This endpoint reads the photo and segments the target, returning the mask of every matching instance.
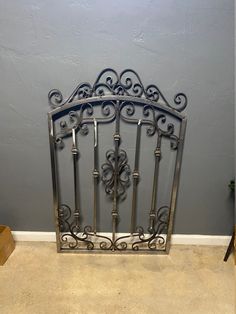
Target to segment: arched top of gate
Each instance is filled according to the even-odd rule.
[[[186,117],[181,113],[186,107],[188,102],[185,94],[181,92],[175,95],[172,103],[168,102],[165,97],[157,86],[153,84],[151,84],[145,87],[142,82],[138,74],[133,69],[125,69],[119,74],[113,69],[106,67],[98,76],[94,84],[86,83],[88,82],[80,83],[74,90],[69,98],[65,100],[61,92],[56,89],[51,90],[48,95],[49,104],[53,110],[49,114],[52,118],[57,119],[57,117],[62,116],[75,108],[79,108],[82,104],[89,103],[97,103],[103,101],[110,101],[118,100],[136,103],[138,105],[150,105],[157,109],[164,111],[181,120]]]

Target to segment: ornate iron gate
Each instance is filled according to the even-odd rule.
[[[54,205],[56,227],[57,247],[59,252],[131,252],[168,253],[173,224],[173,218],[176,205],[182,156],[186,125],[186,118],[181,113],[187,105],[187,97],[182,93],[178,93],[174,98],[174,106],[170,105],[157,86],[151,85],[144,87],[137,73],[132,70],[128,69],[119,74],[109,67],[101,72],[93,85],[86,83],[80,84],[65,102],[59,89],[50,91],[48,97],[53,110],[48,113]],[[158,204],[159,188],[163,182],[159,178],[160,168],[162,157],[162,143],[168,139],[170,150],[175,151],[174,167],[171,183],[170,197],[167,204]],[[70,148],[71,173],[73,177],[73,204],[63,203],[62,198],[62,190],[61,181],[63,177],[60,173],[58,163],[58,157],[64,149],[66,140]],[[104,194],[108,196],[107,201],[111,209],[106,215],[111,217],[110,232],[103,232],[98,223],[100,212],[100,202],[101,186]],[[90,222],[83,226],[83,216],[86,210],[81,203],[81,180],[91,180],[91,182],[89,192],[83,193],[83,199],[92,200],[92,208],[87,218]],[[151,159],[149,168],[153,165],[153,173],[150,173],[143,190],[138,186],[142,180],[142,172],[140,168],[140,155],[144,155],[147,151]],[[114,128],[113,134],[106,132],[106,136],[112,138],[113,144],[104,154],[100,154],[100,130],[109,123]],[[129,191],[131,195],[130,202],[125,213],[124,221],[129,224],[129,229],[124,234],[117,231],[122,218],[120,211],[121,206]],[[147,196],[150,189],[150,200],[139,212],[147,227],[137,224],[138,219],[137,214],[138,198],[143,199]],[[92,169],[81,178],[80,170],[86,166],[86,159],[91,158],[91,152],[93,156],[93,162]],[[126,135],[133,138],[131,142],[133,147],[128,154],[123,145]],[[142,143],[147,142],[149,138],[155,139],[153,149],[142,150]],[[79,144],[87,137],[89,145],[82,151]],[[133,128],[122,135],[121,130],[125,123]],[[85,162],[81,169],[82,155]],[[92,150],[87,149],[91,143]],[[132,168],[130,161],[133,157]],[[147,161],[143,162],[147,168]],[[92,139],[88,139],[88,133]]]

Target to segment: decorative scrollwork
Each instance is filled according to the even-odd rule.
[[[138,236],[139,236],[139,232],[137,233],[135,233],[123,236],[118,237],[114,242],[114,250],[123,251],[127,249],[128,247],[128,243],[125,241],[123,240],[126,239],[134,238]]]
[[[76,224],[75,219],[72,220],[72,213],[71,208],[67,205],[62,203],[58,210],[58,218],[59,222],[60,230],[63,231],[60,235],[60,238],[62,245],[67,246],[71,249],[73,249],[78,248],[79,244],[79,242],[83,242],[86,246],[88,250],[92,250],[94,247],[94,243],[88,239],[88,235],[87,231],[92,229],[91,228],[87,226],[84,228],[84,232],[78,232],[78,228]]]
[[[88,117],[92,115],[93,113],[93,108],[91,104],[89,103],[85,103],[87,104],[83,104],[78,112],[72,111],[69,112],[68,117],[68,122],[65,120],[60,121],[60,131],[56,134],[55,139],[55,144],[62,148],[63,146],[63,138],[64,138],[71,135],[72,133],[72,129],[78,129],[82,135],[87,135],[89,131],[87,123],[84,121],[89,120],[93,120],[84,118],[85,114]]]
[[[139,240],[134,242],[132,245],[132,249],[136,251],[139,250],[141,244],[147,243],[148,248],[151,250],[159,250],[164,248],[166,240],[164,236],[162,235],[166,234],[169,218],[169,214],[170,208],[167,206],[162,206],[157,210],[156,215],[156,222],[154,228],[154,232],[149,236],[145,237],[144,231],[142,227],[139,226],[137,229]]]
[[[55,89],[54,89],[50,91],[48,95],[49,104],[50,104],[52,108],[55,108],[64,104],[63,100],[63,96],[62,94],[59,90]]]
[[[61,204],[57,210],[58,236],[57,240],[61,249],[104,251],[168,251],[172,222],[170,222],[170,207],[162,206],[157,209],[160,180],[160,161],[166,154],[165,147],[167,140],[173,150],[179,149],[178,153],[171,152],[172,156],[176,156],[173,184],[178,186],[180,162],[182,155],[184,135],[186,122],[185,117],[180,114],[187,106],[187,98],[185,94],[179,93],[175,95],[172,104],[168,102],[158,87],[152,84],[144,86],[139,76],[134,70],[127,69],[119,73],[108,67],[100,73],[93,84],[85,83],[79,84],[68,99],[64,99],[62,93],[54,88],[48,93],[49,104],[56,109],[49,113],[49,124],[53,171],[58,171],[56,159],[60,152],[55,150],[64,146],[64,138],[71,137],[71,149],[73,165],[74,193],[74,211],[67,204]],[[80,143],[81,135],[87,135],[89,131],[93,134],[89,137],[93,139],[93,214],[92,225],[83,226],[83,215],[84,205],[80,198],[80,175],[83,179],[80,170],[83,166],[83,151],[84,139]],[[143,184],[141,166],[143,162],[142,147],[143,140],[147,140],[151,144],[155,143],[154,158],[153,184],[149,186],[152,190],[151,204],[148,219],[149,226],[147,230],[140,226],[135,229],[137,223],[140,219],[140,211],[138,205],[140,189],[139,183]],[[123,148],[125,132],[121,130],[124,124],[130,124],[136,130],[134,141],[131,147],[133,157],[132,162],[132,195],[130,205],[130,228],[129,233],[119,234],[120,213],[120,204],[124,199],[131,183],[131,170],[126,152]],[[109,233],[101,233],[100,226],[100,187],[102,181],[106,193],[112,201],[111,222],[111,229]],[[103,124],[114,122],[113,147],[106,151],[105,158],[102,165],[100,164],[101,154],[100,146],[102,142],[100,130]],[[59,174],[53,178],[59,200],[63,198],[59,187],[63,176]],[[175,202],[171,202],[171,212],[175,210]],[[171,200],[175,191],[174,187],[171,192]],[[131,126],[127,125],[128,133]],[[151,138],[147,139],[144,133]],[[90,218],[91,210],[88,215]]]
[[[78,100],[95,96],[101,97],[105,95],[120,95],[131,96],[140,98],[144,98],[151,101],[156,102],[160,101],[170,108],[176,111],[181,112],[186,108],[187,104],[187,96],[183,93],[179,93],[175,95],[174,100],[174,105],[171,105],[166,99],[160,90],[157,86],[153,84],[149,85],[145,88],[141,81],[140,77],[134,70],[130,69],[126,69],[119,74],[115,70],[110,68],[106,68],[99,74],[94,84],[92,85],[89,83],[82,83],[78,85],[69,98],[65,102],[63,99],[62,93],[56,89],[51,90],[48,95],[49,103],[53,108]]]
[[[170,138],[170,145],[171,149],[176,150],[178,147],[179,142],[179,138],[175,135],[171,135]]]
[[[81,105],[78,111],[70,111],[65,119],[60,121],[59,126],[60,130],[55,136],[55,143],[58,148],[63,148],[64,144],[63,139],[71,135],[73,128],[80,132],[80,134],[85,135],[89,134],[89,129],[88,124],[93,124],[94,120],[93,116],[94,112],[94,108],[92,104],[88,102]],[[103,101],[101,105],[101,113],[104,117],[97,118],[98,123],[106,123],[111,122],[115,119],[116,115],[115,106],[115,102],[111,101]]]
[[[127,101],[123,101],[121,105],[119,111],[120,109],[120,115],[121,119],[129,123],[135,123],[135,125],[138,121],[137,119],[131,118],[134,115],[135,111],[135,104],[133,102]]]
[[[80,119],[76,111],[70,111],[68,115],[68,121],[64,120],[60,121],[59,127],[60,125],[60,131],[56,134],[55,139],[55,143],[59,148],[63,148],[64,144],[62,139],[72,134],[72,129],[78,127],[80,123]]]
[[[118,165],[117,182],[117,196],[120,196],[125,194],[126,189],[129,185],[130,184],[130,180],[131,170],[129,165],[128,164],[128,160],[126,152],[124,150],[120,150],[118,155],[117,158]],[[107,162],[102,165],[102,180],[105,186],[105,190],[108,195],[113,195],[114,191],[115,179],[116,175],[115,174],[115,158],[116,160],[115,151],[113,150],[108,150],[106,153],[106,158]]]
[[[145,91],[146,97],[150,100],[158,102],[157,101],[159,100],[161,92],[160,94],[160,92],[158,88],[156,88],[158,87],[154,85],[151,85],[147,86],[147,87]]]
[[[103,235],[98,234],[94,233],[92,227],[90,226],[86,226],[84,229],[84,234],[88,236],[93,239],[93,238],[102,239],[102,240],[99,244],[100,249],[103,250],[112,250],[113,246],[113,243],[111,239],[110,238]]]
[[[177,106],[177,108],[172,108],[175,109],[175,110],[180,112],[182,111],[186,108],[187,104],[187,98],[185,94],[183,93],[178,93],[174,98],[174,102]]]
[[[151,114],[151,120],[144,120],[148,126],[146,130],[147,135],[149,136],[153,136],[155,133],[157,129],[156,124],[155,111],[152,105],[145,105],[143,108],[143,113],[144,117],[149,117]]]
[[[144,230],[141,226],[137,227],[136,233],[118,237],[114,242],[110,237],[99,234],[94,233],[92,226],[85,226],[83,231],[78,231],[75,222],[72,218],[72,212],[69,206],[65,204],[61,204],[60,208],[58,209],[60,230],[61,231],[60,238],[63,247],[67,247],[71,249],[75,249],[79,248],[80,242],[84,244],[87,250],[93,250],[95,247],[96,239],[102,239],[98,244],[101,250],[124,251],[128,248],[128,244],[125,240],[129,238],[138,238],[131,246],[132,250],[137,251],[145,242],[150,250],[158,250],[162,249],[165,245],[165,237],[163,236],[167,231],[168,222],[169,218],[169,206],[163,206],[158,209],[156,213],[156,221],[154,231],[150,236],[145,235]]]
[[[76,94],[77,92],[78,98],[79,99],[81,99],[91,97],[92,93],[92,88],[90,84],[88,83],[83,83],[79,85]],[[74,100],[73,97],[75,96],[72,94],[73,95],[69,101],[70,102]]]
[[[60,230],[61,232],[68,231],[66,228],[66,221],[68,221],[71,217],[71,211],[70,207],[64,204],[62,204],[58,210],[58,217]]]
[[[104,117],[107,117],[105,118],[99,118],[98,121],[105,123],[113,121],[116,117],[116,106],[115,102],[111,101],[103,101],[101,107],[101,112]]]
[[[176,135],[174,135],[175,127],[173,123],[167,122],[167,115],[163,113],[155,114],[156,111],[153,105],[148,104],[143,106],[143,114],[144,118],[140,119],[131,117],[135,114],[135,103],[128,101],[123,101],[120,107],[120,115],[121,119],[129,123],[137,124],[139,119],[143,125],[147,125],[146,132],[148,136],[153,136],[157,131],[160,135],[171,138],[171,148],[176,149],[178,145],[178,139]]]
[[[165,114],[159,114],[156,119],[156,125],[157,129],[162,135],[167,136],[171,136],[174,132],[174,125],[171,123],[166,124],[167,118]],[[166,130],[164,129],[163,128],[164,125],[166,125]]]

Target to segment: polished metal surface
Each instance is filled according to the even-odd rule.
[[[115,70],[108,68],[101,72],[93,85],[86,83],[79,84],[68,99],[64,100],[60,91],[55,89],[49,92],[49,103],[53,110],[48,113],[48,118],[53,188],[54,206],[58,252],[89,252],[162,253],[169,253],[173,223],[178,191],[186,124],[186,119],[182,112],[187,105],[187,97],[182,93],[178,93],[174,98],[174,104],[169,103],[156,85],[149,85],[145,88],[136,72],[128,69],[118,74]],[[81,217],[81,204],[80,195],[83,182],[79,169],[80,161],[79,155],[88,153],[80,148],[79,135],[87,136],[92,127],[93,131],[93,167],[90,172],[93,195],[93,206],[91,224],[85,226]],[[155,138],[155,146],[150,153],[153,157],[154,166],[152,178],[150,178],[150,203],[143,210],[146,216],[147,228],[137,224],[138,218],[137,202],[140,188],[139,184],[142,174],[140,159],[143,139],[142,132],[149,138]],[[61,201],[60,178],[58,166],[58,156],[63,149],[65,140],[70,141],[71,145],[73,184],[73,208]],[[168,139],[170,150],[176,151],[175,164],[170,199],[166,204],[158,205],[159,189],[163,182],[160,178],[160,168],[163,156],[162,142]],[[99,189],[101,185],[111,204],[111,232],[104,232],[99,228],[98,217],[100,200],[99,195]],[[113,147],[107,150],[101,162],[99,138],[100,131],[106,123],[114,126]],[[129,230],[122,234],[118,232],[119,223],[125,218],[121,214],[122,199],[126,197],[129,192],[131,196]],[[123,139],[125,135],[122,131],[123,122],[132,127],[133,140],[135,144],[132,169],[128,154],[123,145]],[[177,121],[179,128],[174,124],[171,119]]]

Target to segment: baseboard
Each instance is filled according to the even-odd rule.
[[[207,235],[185,234],[173,234],[171,240],[172,244],[191,245],[200,245],[227,246],[229,243],[231,237],[229,236],[215,235]],[[50,242],[54,242],[56,241],[56,237],[54,232],[48,232],[26,231],[13,231],[12,233],[15,240],[16,241],[35,241]]]
[[[50,242],[54,242],[56,241],[56,237],[55,232],[49,232],[31,231],[12,231],[13,237],[15,240],[16,241],[33,241]]]
[[[223,246],[228,246],[229,242],[230,242],[231,236],[213,235],[206,235],[188,234],[173,234],[172,237],[172,241],[171,239],[172,244],[194,245],[204,245]]]

